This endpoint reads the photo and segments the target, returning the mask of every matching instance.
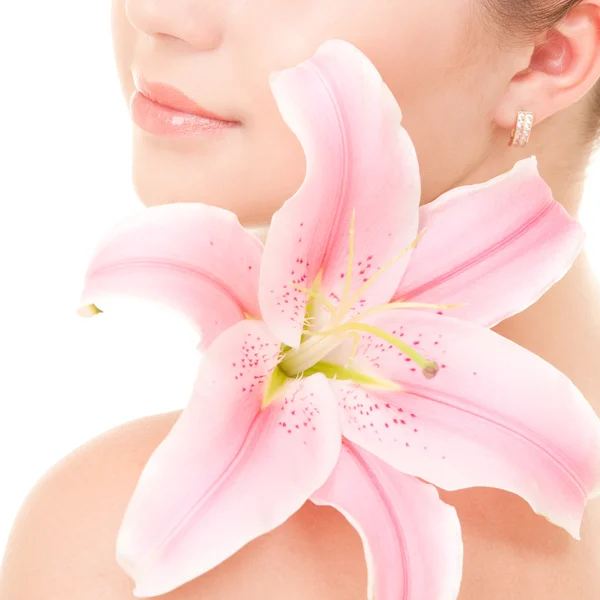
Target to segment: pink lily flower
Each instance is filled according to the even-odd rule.
[[[535,510],[577,537],[587,498],[600,494],[600,421],[570,380],[542,359],[488,329],[530,305],[566,273],[583,246],[583,230],[554,199],[538,172],[535,157],[519,161],[511,171],[483,184],[456,188],[420,209],[419,164],[396,101],[370,60],[348,42],[330,39],[307,61],[272,75],[270,83],[282,115],[305,149],[307,168],[304,185],[274,214],[264,248],[228,211],[199,204],[173,204],[147,209],[118,225],[99,245],[86,275],[81,314],[98,314],[97,303],[112,295],[140,296],[181,311],[200,333],[203,356],[192,397],[175,426],[147,463],[124,517],[117,545],[117,561],[136,582],[136,597],[163,595],[213,568],[255,538],[282,524],[308,500],[338,508],[358,531],[364,543],[369,577],[368,597],[380,600],[448,600],[457,598],[462,570],[462,543],[456,511],[441,501],[433,485],[449,490],[488,485],[521,495]]]

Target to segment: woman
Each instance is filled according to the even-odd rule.
[[[233,124],[221,132],[190,133],[189,122],[149,117],[152,105],[136,94],[132,107],[134,142],[134,183],[145,206],[176,202],[205,202],[235,211],[246,227],[261,227],[303,181],[305,167],[303,149],[281,118],[268,84],[268,73],[306,60],[325,39],[342,38],[354,43],[371,59],[396,97],[418,154],[423,184],[422,204],[431,201],[452,187],[485,181],[510,169],[516,160],[535,153],[543,177],[572,216],[578,211],[586,168],[600,122],[600,0],[305,0],[256,0],[249,2],[194,0],[114,0],[113,23],[117,64],[125,98],[129,100],[137,89],[151,95],[147,81],[168,83]],[[115,541],[123,514],[144,464],[178,418],[177,412],[128,423],[78,448],[42,479],[27,499],[17,519],[0,576],[0,600],[24,599],[132,598],[132,583],[115,563]],[[466,562],[460,600],[528,599],[592,600],[600,589],[600,501],[589,502],[579,542],[533,513],[518,497],[488,488],[442,494],[443,499],[457,508],[463,529]],[[363,549],[356,533],[337,511],[308,504],[282,526],[250,544],[213,571],[162,597],[173,599],[204,598],[363,600],[366,578]],[[600,291],[583,254],[566,277],[531,308],[496,327],[498,332],[537,353],[568,375],[600,413],[600,379],[596,371],[596,351],[600,337],[597,309]],[[533,135],[526,149],[508,146],[519,110],[535,113]]]

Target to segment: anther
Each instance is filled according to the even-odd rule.
[[[431,379],[435,377],[439,371],[439,365],[435,362],[431,362],[423,368],[422,371],[426,379]]]

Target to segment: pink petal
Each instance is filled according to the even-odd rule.
[[[483,184],[460,187],[447,192],[435,201],[421,208],[420,228],[427,228],[413,253],[408,269],[394,296],[395,300],[441,304],[465,303],[465,306],[451,309],[448,314],[490,327],[530,306],[567,272],[582,248],[584,237],[583,228],[553,199],[551,190],[538,173],[536,157],[532,157],[516,162],[512,170]]]
[[[330,385],[323,375],[286,382],[280,398],[261,411],[264,382],[276,362],[279,347],[262,322],[245,321],[235,325],[216,340],[205,354],[191,401],[167,437],[154,453],[145,468],[125,515],[118,539],[118,562],[136,582],[135,596],[142,597],[167,593],[213,568],[253,539],[280,525],[303,505],[312,493],[324,483],[337,463],[341,445],[339,416]]]
[[[368,600],[455,600],[458,596],[462,574],[463,547],[460,524],[455,509],[443,503],[434,487],[395,470],[371,454],[347,442],[343,446],[338,464],[329,480],[310,499],[318,505],[330,505],[342,512],[357,530],[363,540],[369,577]]]
[[[258,318],[260,314],[257,293],[262,247],[258,239],[243,228],[234,214],[225,210],[197,203],[175,203],[148,208],[125,219],[110,231],[97,247],[88,267],[80,305],[98,304],[101,308],[104,297],[125,295],[160,303],[181,312],[202,335],[201,347],[205,347],[220,333],[243,318],[245,312]]]
[[[306,502],[311,494],[324,483],[337,463],[341,445],[339,415],[331,388],[326,378],[321,375],[287,382],[278,399],[261,411],[265,380],[276,362],[279,347],[262,322],[245,321],[235,325],[216,340],[205,354],[191,401],[165,440],[155,451],[144,470],[124,518],[118,541],[118,562],[136,582],[135,596],[142,597],[167,593],[213,568],[255,538],[280,525]]]
[[[369,335],[364,336],[352,368],[389,378],[401,384],[405,391],[383,392],[359,388],[354,384],[340,381],[334,382],[345,417],[342,428],[344,436],[382,458],[401,471],[421,478],[447,490],[484,486],[500,488],[521,495],[536,510],[577,537],[586,500],[600,491],[600,421],[586,400],[566,376],[536,355],[491,331],[473,323],[414,310],[399,309],[378,314],[369,319],[370,323],[398,336],[418,349],[426,357],[439,363],[441,369],[433,379],[426,379],[419,368],[394,348]]]
[[[364,54],[350,43],[340,40],[330,40],[321,45],[313,57],[297,66],[271,75],[270,83],[283,118],[300,141],[306,154],[306,178],[299,190],[273,217],[265,247],[259,294],[263,317],[273,332],[287,345],[296,348],[299,344],[307,300],[306,294],[296,290],[291,284],[310,287],[318,272],[323,269],[321,292],[336,306],[348,279],[349,233],[352,213],[355,209],[355,252],[351,290],[355,291],[384,264],[411,244],[416,237],[420,194],[419,168],[415,150],[407,133],[400,124],[402,114],[393,96],[376,69]],[[399,283],[409,258],[409,252],[373,284],[357,308],[366,308],[388,302]]]

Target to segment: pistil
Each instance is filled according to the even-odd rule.
[[[328,330],[324,330],[315,334],[315,336],[335,336],[356,331],[362,331],[373,335],[388,342],[414,361],[422,370],[425,377],[430,378],[434,377],[440,369],[436,362],[427,360],[412,347],[391,334],[380,328],[368,324],[356,322],[350,322]]]
[[[322,337],[311,337],[307,341],[302,343],[298,349],[289,350],[279,364],[279,368],[289,377],[293,377],[302,373],[312,367],[344,341],[347,336],[342,333],[339,334],[329,335]]]
[[[445,309],[454,307],[412,303],[395,302],[367,310],[345,323],[341,323],[351,309],[373,283],[399,259],[416,246],[425,229],[421,230],[411,245],[390,260],[366,281],[355,293],[351,296],[354,255],[355,227],[355,211],[353,209],[350,224],[347,274],[340,301],[337,307],[319,293],[319,286],[322,273],[319,273],[310,289],[294,285],[296,289],[306,293],[310,299],[311,310],[315,300],[320,301],[330,314],[330,322],[328,328],[317,331],[309,331],[311,315],[307,309],[307,329],[303,331],[301,345],[296,349],[288,349],[279,365],[280,372],[289,377],[300,376],[306,373],[349,337],[353,338],[354,342],[351,354],[345,366],[337,369],[348,370],[360,343],[360,332],[369,333],[387,341],[413,360],[421,369],[426,378],[433,378],[439,370],[437,363],[427,360],[413,348],[388,332],[376,327],[358,321],[381,311],[402,308],[432,308]],[[322,363],[330,366],[318,372],[332,373],[331,363]]]

